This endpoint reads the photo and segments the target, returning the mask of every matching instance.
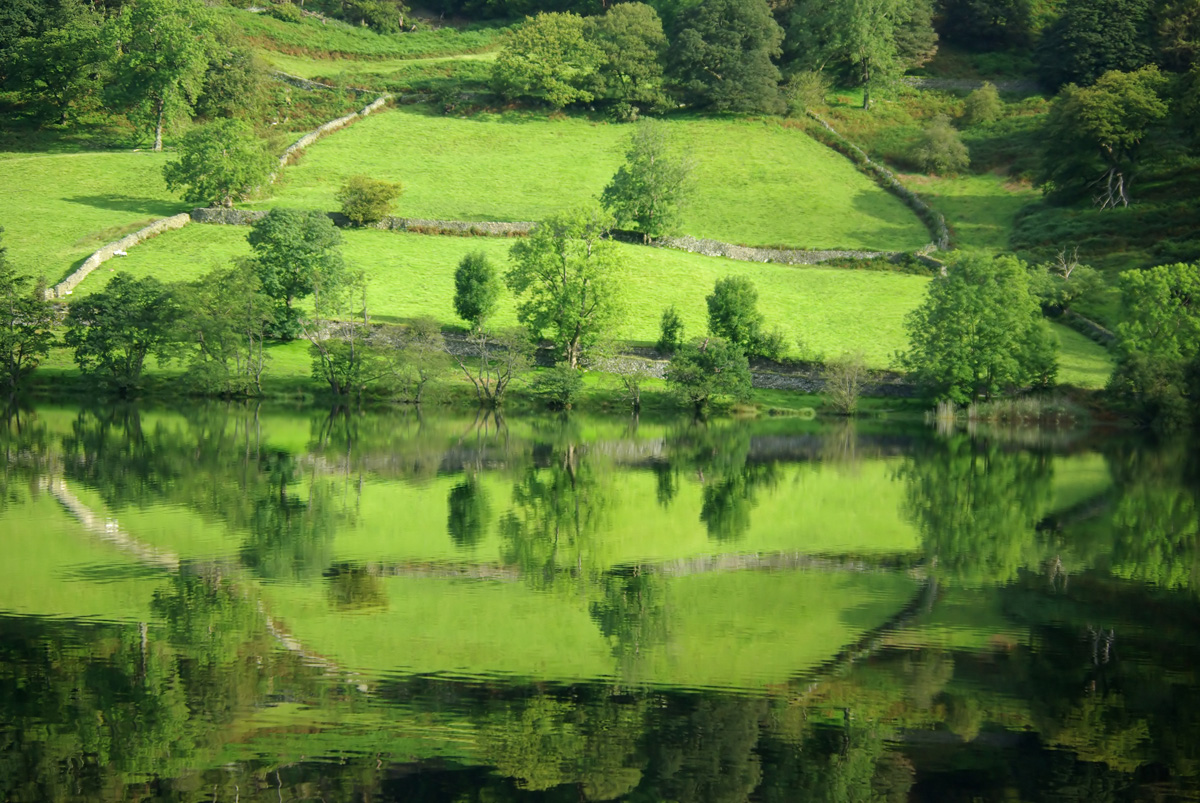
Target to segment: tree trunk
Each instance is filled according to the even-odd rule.
[[[165,97],[160,97],[157,102],[157,115],[155,135],[155,139],[153,151],[162,151],[162,136],[165,107]]]

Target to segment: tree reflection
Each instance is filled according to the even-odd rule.
[[[447,528],[453,542],[461,549],[471,549],[483,541],[487,534],[491,513],[490,500],[477,474],[472,474],[466,479],[453,487],[448,494],[448,509]]]

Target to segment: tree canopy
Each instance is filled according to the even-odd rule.
[[[571,368],[579,367],[581,359],[611,331],[621,312],[620,284],[624,271],[624,261],[616,243],[606,237],[614,220],[598,206],[583,206],[558,213],[540,222],[529,236],[515,244],[510,251],[512,266],[505,277],[506,284],[518,299],[517,316],[535,337],[546,337],[553,341],[558,357]]]
[[[1030,291],[1025,265],[1013,257],[992,258],[972,253],[955,258],[948,266],[944,275],[932,279],[924,302],[908,316],[909,349],[900,360],[933,398],[964,404],[980,399],[989,399],[1005,390],[1049,383],[1055,374],[1057,343]]]
[[[679,153],[663,123],[651,120],[640,121],[631,137],[626,160],[603,191],[601,202],[615,217],[618,224],[634,224],[648,239],[675,232],[679,224],[680,212],[692,187],[692,161]]]
[[[778,86],[782,75],[773,60],[782,54],[783,31],[774,19],[765,0],[703,0],[699,4],[681,12],[670,53],[673,76],[689,101],[719,111],[747,111],[776,112],[783,108]]]
[[[247,238],[252,250],[255,269],[265,293],[276,302],[275,333],[285,339],[293,339],[299,332],[299,316],[293,305],[294,301],[317,292],[333,292],[342,280],[345,266],[340,249],[342,237],[327,215],[319,211],[276,208],[272,210],[261,220],[255,224]]]
[[[168,188],[179,193],[189,203],[230,207],[235,201],[244,199],[267,181],[275,162],[248,124],[238,120],[222,119],[194,129],[184,136],[179,145],[179,159],[163,166],[163,174]]]

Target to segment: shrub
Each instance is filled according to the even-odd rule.
[[[822,373],[822,377],[825,383],[824,395],[829,405],[840,414],[853,415],[856,411],[858,402],[864,387],[870,379],[862,353],[855,354],[844,354],[828,363]]]
[[[955,174],[966,170],[969,165],[969,153],[958,132],[951,124],[947,117],[939,116],[923,132],[912,153],[913,159],[924,171],[941,175]]]
[[[965,100],[964,119],[967,125],[973,125],[992,122],[998,119],[1003,111],[1003,102],[995,85],[989,82],[985,82],[980,88],[970,93]]]
[[[545,400],[550,407],[556,409],[570,409],[583,386],[582,372],[566,365],[558,365],[541,373],[533,382],[531,388],[534,393]]]
[[[356,175],[347,180],[335,196],[341,205],[341,210],[357,227],[378,222],[391,213],[395,199],[402,193],[402,184],[373,179],[362,175]]]
[[[684,329],[684,324],[673,304],[664,309],[660,322],[660,337],[656,345],[657,350],[666,354],[672,354],[679,348],[683,341]]]
[[[303,21],[303,15],[302,10],[289,1],[273,4],[268,7],[266,13],[278,20],[291,23],[298,23]]]
[[[802,71],[792,75],[785,83],[782,88],[789,116],[799,116],[811,109],[824,106],[831,87],[831,82],[823,73],[816,71]]]
[[[685,403],[690,404],[697,413],[702,413],[714,399],[721,397],[741,400],[747,396],[751,387],[751,376],[747,358],[740,348],[733,344],[714,336],[700,345],[688,344],[681,347],[671,360],[666,377],[667,382]]]

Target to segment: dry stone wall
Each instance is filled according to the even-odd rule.
[[[86,259],[71,275],[48,291],[48,296],[52,298],[62,298],[71,294],[75,287],[98,267],[110,259],[146,240],[164,232],[181,228],[189,223],[192,218],[186,212],[161,219],[142,229],[121,239],[103,246]]]

